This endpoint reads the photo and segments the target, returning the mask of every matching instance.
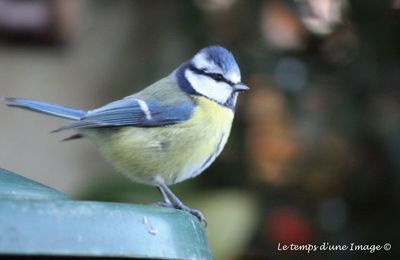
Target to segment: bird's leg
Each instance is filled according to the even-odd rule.
[[[174,208],[175,208],[173,204],[170,200],[168,196],[161,186],[157,186],[158,189],[163,197],[164,201],[165,202],[161,202],[155,203],[158,205],[163,207]]]
[[[167,185],[163,184],[159,184],[158,188],[163,196],[166,203],[167,204],[172,205],[177,209],[182,210],[188,212],[198,218],[200,222],[202,222],[206,225],[207,225],[207,221],[206,220],[201,212],[195,209],[191,208],[187,206],[169,189]],[[172,199],[172,204],[171,202]]]

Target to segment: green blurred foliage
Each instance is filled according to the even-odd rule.
[[[121,5],[132,15],[126,41],[117,52],[123,58],[109,76],[114,86],[99,93],[99,100],[117,99],[145,86],[166,74],[202,47],[213,44],[221,44],[233,52],[241,68],[243,81],[250,85],[252,91],[240,97],[230,140],[220,158],[200,177],[172,187],[177,194],[195,208],[203,209],[210,224],[208,232],[211,245],[219,259],[370,259],[400,257],[398,249],[400,177],[400,1],[292,0],[251,1],[239,0],[187,1],[89,1],[81,5],[88,9],[111,8]],[[85,199],[151,203],[162,199],[153,188],[132,184],[114,173],[108,178],[82,184],[78,198]],[[277,243],[320,244],[324,242],[335,244],[392,244],[391,252],[316,252],[277,251]],[[73,43],[64,45],[66,49],[73,48]]]

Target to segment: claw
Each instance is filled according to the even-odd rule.
[[[206,228],[207,226],[207,221],[204,216],[200,211],[189,207],[185,205],[182,205],[174,207],[180,210],[185,211],[191,214],[196,217],[199,221],[205,225]]]
[[[195,209],[189,207],[183,204],[179,205],[175,205],[164,202],[155,202],[154,205],[166,208],[172,208],[187,212],[193,215],[194,216],[202,223],[206,226],[207,226],[207,222],[203,214],[199,211]]]
[[[160,201],[161,202],[158,202],[154,203],[154,205],[166,208],[174,208],[176,207],[172,204]]]

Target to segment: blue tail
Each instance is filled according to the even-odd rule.
[[[7,105],[19,107],[42,113],[51,115],[59,117],[71,119],[78,120],[87,113],[86,111],[54,104],[46,103],[38,101],[31,100],[18,98],[6,98]]]

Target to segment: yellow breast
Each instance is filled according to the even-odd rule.
[[[225,145],[229,136],[233,117],[233,111],[203,97],[193,97],[197,104],[192,116],[188,121],[169,126],[148,128],[130,127],[124,127],[114,131],[91,130],[87,135],[96,142],[99,148],[106,158],[120,171],[135,181],[143,183],[155,185],[155,180],[164,182],[168,185],[173,184],[198,175],[208,167],[220,153]]]

